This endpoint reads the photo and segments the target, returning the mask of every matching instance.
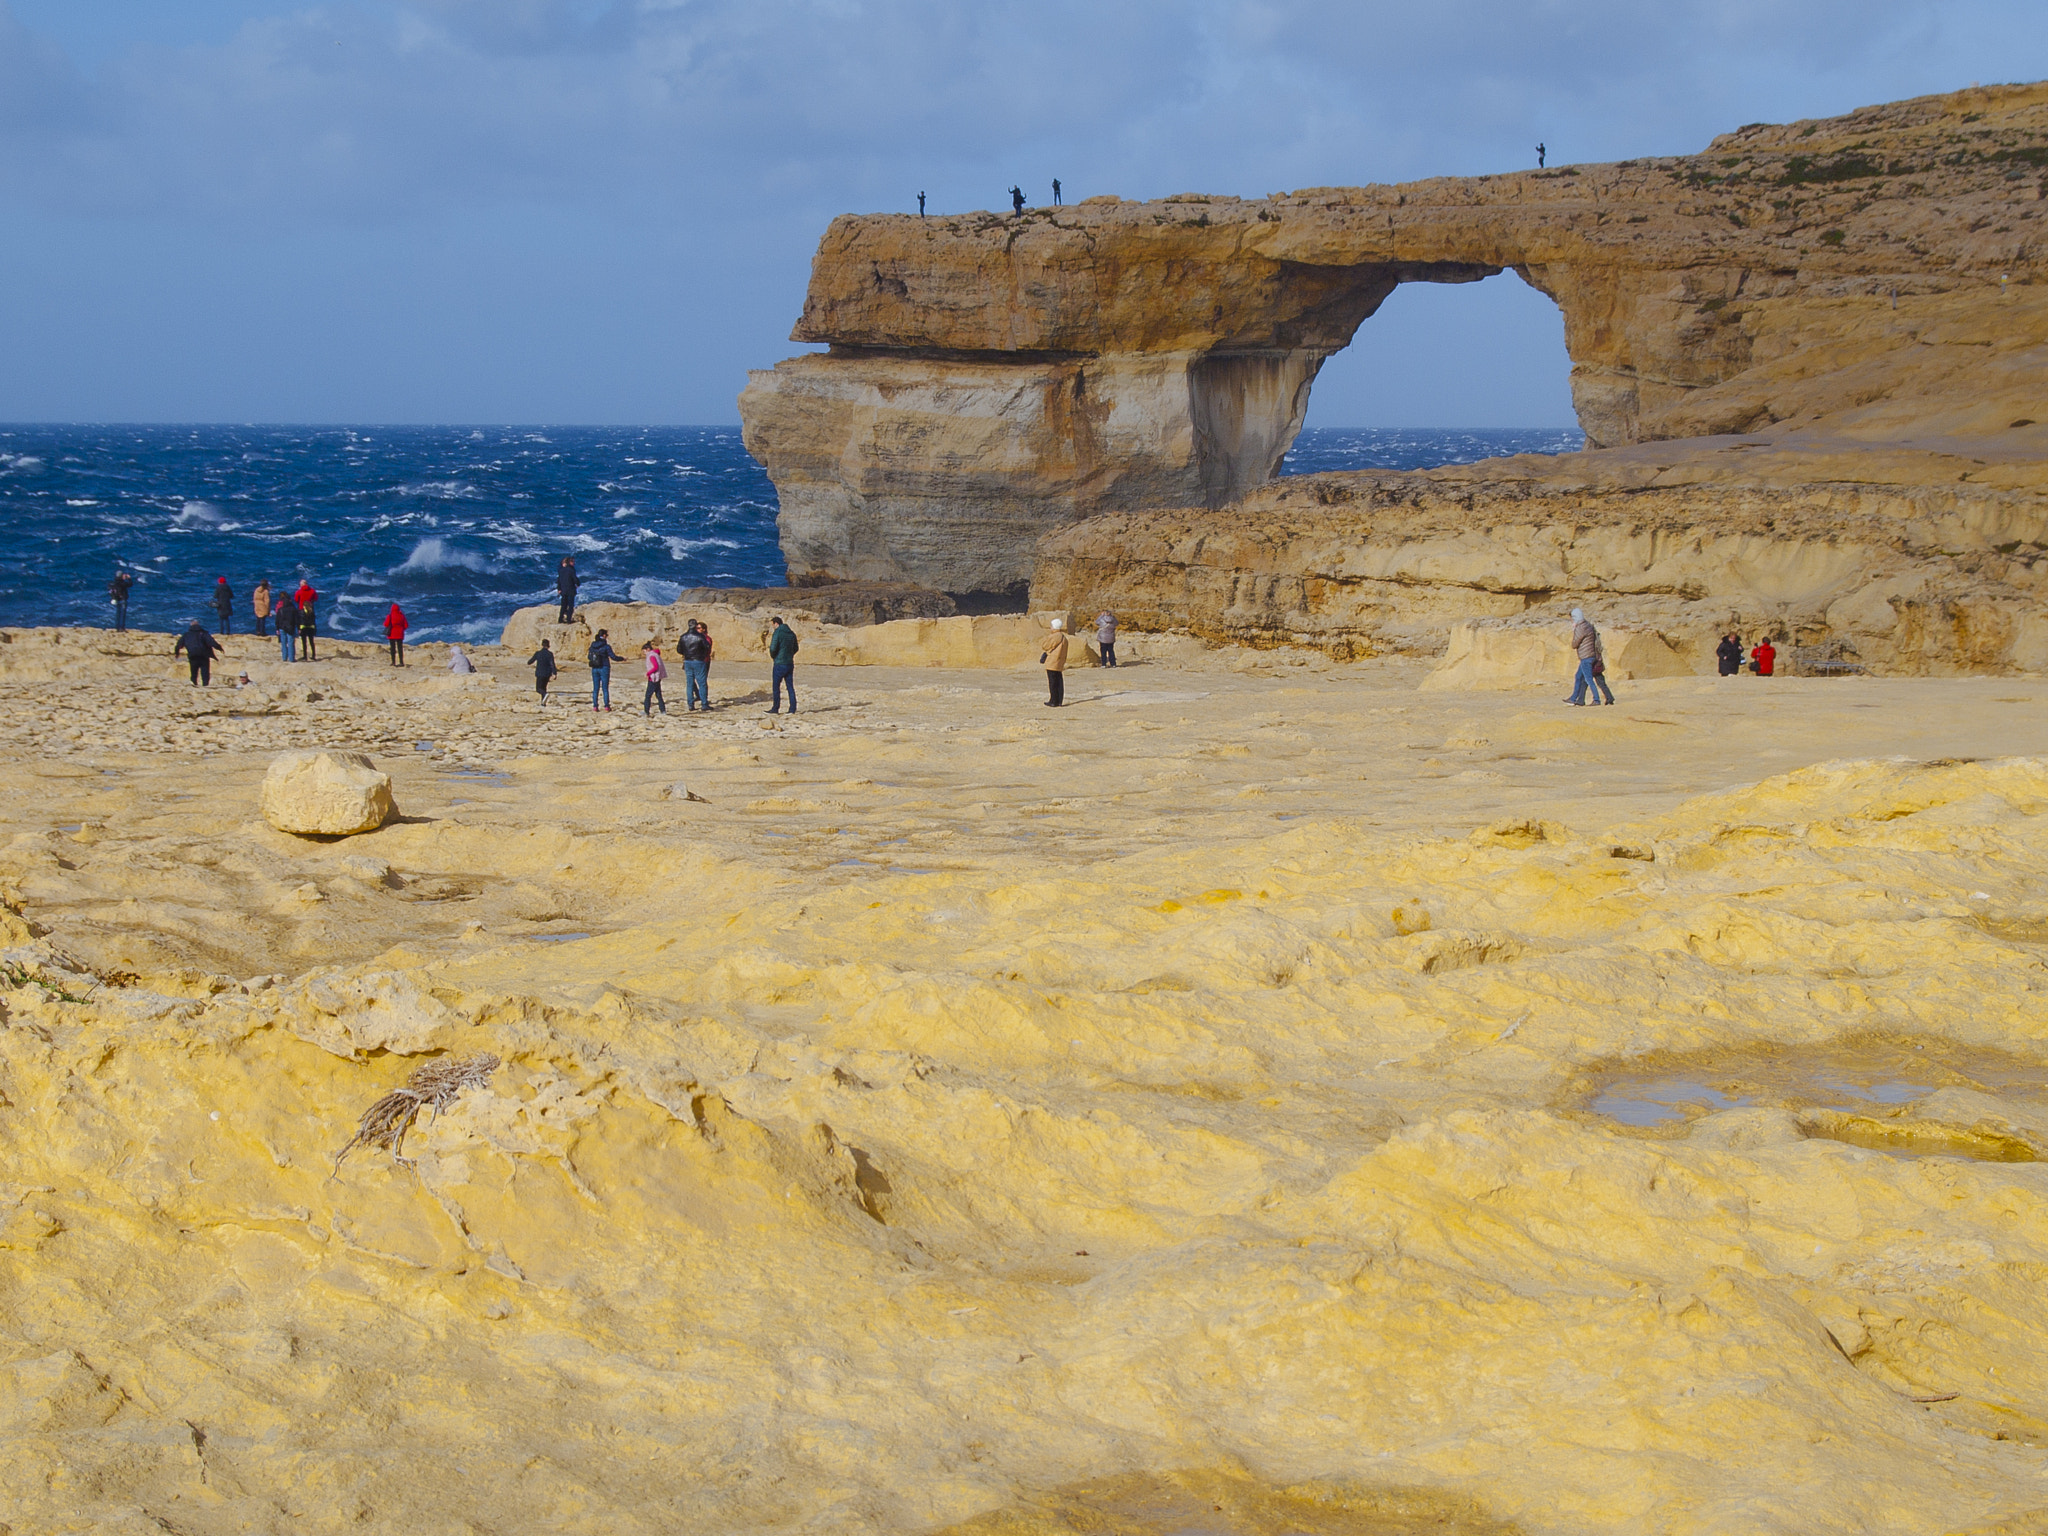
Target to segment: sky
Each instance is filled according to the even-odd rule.
[[[837,212],[912,211],[921,188],[935,212],[1000,207],[1013,180],[1041,201],[1058,175],[1068,197],[1266,192],[1519,168],[1544,140],[1553,164],[1694,151],[1738,124],[1827,115],[1876,101],[2048,74],[2048,8],[2038,0],[1578,0],[1036,0],[0,0],[0,421],[734,423],[746,372],[803,350],[788,341],[818,235]],[[1309,422],[1326,426],[1550,426],[1571,424],[1561,324],[1551,303],[1508,274],[1473,286],[1404,285],[1317,382]]]

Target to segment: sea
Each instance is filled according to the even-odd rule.
[[[309,578],[322,596],[322,628],[344,638],[382,640],[381,622],[394,600],[408,613],[413,640],[495,641],[514,608],[554,601],[554,574],[564,553],[576,556],[583,599],[667,603],[692,586],[781,586],[787,575],[776,537],[776,493],[733,427],[383,427],[0,425],[0,516],[12,530],[10,556],[0,562],[0,627],[109,624],[108,582],[119,564],[135,575],[130,627],[168,632],[199,617],[212,628],[215,579],[224,575],[235,595],[235,631],[249,624],[249,590],[262,577],[276,590]],[[1418,469],[1514,453],[1576,451],[1584,441],[1574,430],[1413,430],[1324,428],[1304,431],[1282,465],[1285,475],[1368,468]]]

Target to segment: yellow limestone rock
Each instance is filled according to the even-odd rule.
[[[284,753],[273,760],[262,782],[261,806],[264,817],[276,830],[303,835],[353,835],[377,830],[396,812],[389,775],[379,771],[366,754],[325,750],[303,750]]]
[[[1566,626],[1555,623],[1490,620],[1453,625],[1447,655],[1419,684],[1424,690],[1501,689],[1571,683],[1578,660]],[[1692,669],[1655,631],[1616,626],[1602,629],[1605,664],[1611,681],[1691,675]]]

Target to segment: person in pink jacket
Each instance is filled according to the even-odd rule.
[[[651,716],[653,706],[658,704],[665,716],[666,708],[663,687],[667,674],[665,664],[659,649],[658,640],[649,644],[646,654],[646,691],[643,701],[643,716]]]

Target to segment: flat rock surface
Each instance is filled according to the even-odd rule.
[[[2038,679],[1663,679],[1622,685],[1618,708],[1569,710],[1551,688],[1464,695],[1417,691],[1423,664],[1228,650],[1069,677],[1067,710],[1045,709],[1038,671],[799,667],[805,714],[764,717],[765,666],[715,673],[711,716],[539,712],[513,655],[485,647],[477,680],[385,668],[365,647],[237,690],[195,690],[121,641],[69,631],[1,646],[0,841],[0,1324],[0,1505],[17,1529],[719,1531],[1832,1533],[2025,1530],[2048,1500],[2048,1335],[2037,1319],[2048,1254],[2048,1028],[2039,1009],[2048,881],[2048,683]],[[274,832],[256,810],[270,757],[310,744],[371,752],[407,818],[330,848]],[[388,1150],[340,1151],[369,1107],[426,1063],[489,1053],[503,1063]]]

